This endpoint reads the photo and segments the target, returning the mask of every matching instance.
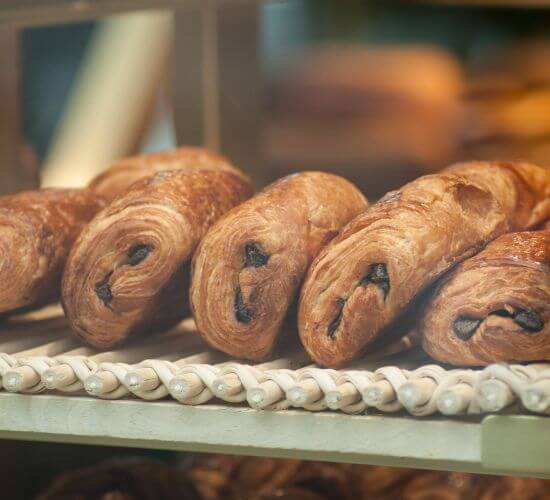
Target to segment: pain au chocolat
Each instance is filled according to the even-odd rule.
[[[188,147],[181,147],[176,149],[133,156],[122,159],[113,164],[109,169],[95,177],[89,184],[89,188],[107,201],[111,201],[121,193],[125,193],[130,186],[136,181],[161,171],[178,169],[182,169],[190,172],[199,170],[224,169],[238,173],[226,158],[216,153],[202,148]]]
[[[420,328],[422,333],[424,349],[435,359],[457,365],[484,365],[495,362],[517,362],[543,360],[550,360],[550,227],[546,230],[520,232],[501,235],[477,255],[463,262],[442,279],[427,306]]]
[[[61,189],[49,188],[0,197],[0,284],[0,316],[19,311],[39,307],[54,301],[58,298],[62,271],[71,246],[83,227],[104,205],[102,199],[89,189]]]
[[[85,227],[72,249],[63,275],[62,302],[68,320],[75,333],[91,345],[102,348],[114,346],[132,335],[141,333],[150,327],[167,327],[183,318],[188,312],[188,268],[195,248],[208,229],[221,215],[250,196],[251,188],[245,177],[235,168],[183,169],[162,171],[134,183],[125,194],[118,197]]]
[[[0,281],[5,284],[0,291],[0,315],[38,307],[57,300],[59,296],[62,271],[71,246],[83,227],[103,206],[128,189],[136,181],[162,170],[183,169],[190,171],[205,169],[233,169],[229,162],[217,154],[198,148],[183,147],[175,150],[136,156],[120,160],[90,182],[89,189],[43,189],[0,197],[0,246],[2,253],[0,260]]]
[[[322,250],[311,266],[302,289],[299,307],[299,329],[302,342],[314,360],[325,366],[340,366],[364,353],[370,346],[392,340],[401,320],[408,314],[414,315],[411,306],[435,280],[458,263],[480,251],[488,242],[506,232],[530,229],[550,216],[550,171],[536,165],[525,163],[474,162],[454,165],[441,173],[422,177],[387,195],[349,223],[335,239]]]
[[[270,185],[256,196],[232,210],[215,224],[200,244],[193,260],[191,304],[198,329],[206,340],[215,347],[236,357],[254,360],[264,359],[272,352],[277,342],[283,321],[293,303],[310,262],[322,247],[335,236],[341,227],[367,207],[367,201],[351,183],[338,176],[319,172],[304,172],[286,177]]]

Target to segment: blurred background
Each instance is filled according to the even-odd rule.
[[[525,7],[525,2],[505,2],[508,6],[444,5],[438,2],[339,0],[294,0],[248,5],[238,2],[206,15],[188,10],[175,25],[172,13],[152,11],[112,16],[101,21],[44,26],[22,30],[20,40],[22,133],[24,141],[21,156],[28,180],[40,168],[44,185],[80,185],[119,156],[185,144],[206,143],[222,151],[252,176],[258,186],[288,173],[306,169],[322,169],[341,174],[357,182],[367,195],[375,198],[423,173],[435,171],[456,160],[525,158],[546,165],[550,160],[550,9]],[[215,48],[209,47],[209,32],[215,31]]]

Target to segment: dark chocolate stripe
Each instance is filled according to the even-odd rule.
[[[238,322],[245,323],[249,323],[253,318],[253,311],[245,305],[243,300],[241,288],[239,286],[236,291],[234,309],[235,307],[235,315]]]
[[[335,318],[331,322],[328,326],[327,333],[330,338],[334,338],[337,330],[341,322],[343,315],[343,308],[346,301],[342,298],[337,298],[336,303],[339,308],[339,310]]]
[[[519,325],[525,330],[530,333],[535,333],[541,331],[544,327],[544,323],[542,319],[535,311],[527,310],[520,310],[516,312],[513,318],[515,322]]]
[[[535,333],[540,331],[544,328],[544,323],[541,317],[535,311],[523,309],[503,308],[490,312],[487,317],[494,315],[511,319],[529,333]],[[481,324],[486,318],[482,319],[473,317],[463,316],[459,316],[453,323],[452,327],[456,336],[462,340],[467,341],[473,336]]]
[[[267,263],[269,259],[269,255],[265,251],[260,244],[256,243],[250,243],[245,245],[245,267],[259,267],[263,266]]]
[[[103,279],[95,284],[94,290],[99,299],[106,305],[110,303],[113,298],[111,289],[109,284],[109,280],[113,272],[107,273]]]
[[[470,339],[474,334],[482,321],[481,319],[477,318],[461,316],[453,322],[453,330],[456,336],[461,340],[466,341]]]
[[[389,276],[387,270],[386,264],[380,263],[375,263],[370,265],[368,274],[359,281],[359,286],[367,286],[371,284],[374,284],[379,287],[383,294],[385,299],[390,290]],[[338,314],[336,316],[329,324],[327,329],[327,333],[330,338],[334,338],[337,330],[342,320],[343,314],[343,308],[347,300],[339,297],[336,301],[339,308]]]
[[[131,266],[135,266],[141,262],[146,258],[153,248],[151,245],[140,244],[133,247],[128,251],[128,259],[127,264]]]
[[[386,264],[382,263],[375,263],[370,266],[368,274],[360,281],[360,286],[366,286],[372,283],[377,285],[383,293],[385,299],[390,291],[390,281],[389,276],[387,270]]]

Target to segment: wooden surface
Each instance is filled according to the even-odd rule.
[[[24,171],[21,167],[21,156],[23,144],[22,139],[22,118],[20,88],[19,33],[12,25],[0,25],[0,117],[0,195],[14,192],[27,187]]]
[[[212,8],[209,3],[204,6],[197,2],[188,2],[174,13],[175,24],[171,90],[173,101],[174,122],[176,135],[178,144],[205,145],[211,148],[219,148],[219,138],[217,124],[217,116],[212,117],[205,112],[206,102],[213,87],[215,98],[217,95],[217,79],[211,79],[212,66],[216,67],[215,62],[210,59],[217,54],[213,45],[215,38],[215,27],[208,23],[206,18],[212,15]],[[210,76],[209,85],[205,87],[205,82]]]
[[[173,82],[172,89],[174,109],[177,144],[205,145],[226,155],[259,185],[263,183],[261,164],[261,78],[259,48],[260,5],[251,1],[227,2],[208,0],[201,2],[188,2],[175,11],[175,39],[173,63]]]
[[[308,361],[284,358],[254,367],[233,363],[211,366],[222,358],[210,359],[215,353],[203,352],[191,320],[184,321],[174,331],[101,356],[92,364],[93,350],[77,347],[74,339],[64,337],[64,322],[55,306],[24,316],[12,318],[0,339],[0,378],[9,390],[11,375],[19,373],[30,375],[33,387],[25,388],[34,395],[0,392],[0,438],[191,451],[200,451],[388,465],[485,473],[501,473],[550,477],[550,417],[521,414],[518,404],[504,408],[504,415],[437,418],[422,396],[421,407],[406,408],[415,415],[424,415],[421,419],[411,416],[395,401],[389,414],[359,403],[360,416],[326,410],[330,392],[322,393],[332,386],[330,371],[309,367],[301,371],[294,383],[289,378],[295,369]],[[518,368],[495,365],[488,369],[486,382],[505,389],[507,394],[517,390],[536,367],[522,366]],[[68,369],[79,363],[85,363],[85,373],[75,372],[70,386],[59,386],[67,395],[53,392],[45,394],[45,386],[40,380],[51,367]],[[281,411],[244,407],[252,392],[272,385],[276,380]],[[410,373],[409,378],[396,389],[398,399],[404,386],[426,382],[426,376],[443,383],[441,376],[455,376],[461,370],[447,371],[430,364]],[[289,408],[283,388],[289,393],[307,382],[315,388],[315,402],[303,405],[308,411]],[[187,375],[196,374],[198,389],[175,401],[169,399],[171,382],[177,378],[183,379]],[[357,368],[338,377],[343,399],[358,390],[354,383],[365,389],[361,382],[362,371]],[[88,380],[100,377],[115,384],[104,394],[93,394],[103,399],[83,397]],[[414,351],[402,353],[405,358],[381,369],[397,384],[401,366],[414,365]],[[126,377],[130,372],[143,373],[152,385],[139,392]],[[470,378],[461,375],[462,384],[452,378],[446,392],[466,384]],[[171,371],[169,360],[187,361]],[[18,359],[2,352],[20,353]],[[143,400],[130,399],[132,392]],[[224,385],[237,391],[222,391]],[[511,385],[503,384],[512,374]],[[146,359],[132,368],[130,364]],[[261,371],[270,376],[266,381]],[[192,382],[186,378],[189,390]]]
[[[219,76],[219,121],[220,149],[249,175],[258,187],[265,184],[264,172],[261,153],[262,127],[261,105],[262,87],[260,56],[260,5],[254,2],[246,3],[221,4],[218,10],[218,23],[217,27]]]
[[[396,416],[349,416],[332,413],[313,414],[301,411],[269,412],[244,408],[210,405],[191,407],[169,402],[105,401],[86,398],[46,395],[34,396],[0,393],[0,438],[202,452],[212,452],[397,466],[482,473],[528,475],[550,478],[550,462],[541,459],[535,464],[521,458],[533,455],[531,448],[521,449],[527,435],[532,443],[548,420],[537,417],[490,416],[486,418],[493,431],[484,433],[485,421],[451,421],[440,419],[418,420]],[[502,446],[502,439],[514,443],[516,460],[507,459],[501,462],[494,457],[508,448]],[[491,467],[484,466],[484,457],[491,457]],[[494,440],[495,430],[501,429],[506,435],[496,433],[498,440]],[[523,425],[518,425],[514,419],[522,419]]]
[[[299,411],[271,412],[242,408],[212,405],[190,407],[168,402],[105,401],[86,398],[45,395],[24,395],[0,393],[0,438],[26,439],[195,451],[226,452],[241,454],[304,458],[347,462],[368,463],[455,470],[479,470],[481,427],[477,422],[418,421],[408,418],[369,416],[353,417],[329,413],[315,414]]]

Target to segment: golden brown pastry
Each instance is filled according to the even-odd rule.
[[[487,243],[505,232],[533,227],[550,216],[550,171],[528,163],[494,163],[475,162],[456,165],[438,174],[421,177],[395,192],[390,193],[346,226],[339,235],[322,251],[311,265],[301,293],[299,312],[299,326],[302,343],[316,362],[329,366],[339,366],[359,356],[376,341],[380,343],[389,341],[398,331],[399,320],[426,288],[451,267],[481,250]]]
[[[0,291],[0,315],[17,311],[41,306],[54,301],[58,298],[63,267],[72,244],[85,224],[103,207],[103,201],[89,189],[43,189],[34,191],[28,191],[0,197],[0,281],[2,285]]]
[[[315,500],[545,500],[550,493],[550,481],[533,478],[503,477],[452,472],[421,470],[324,462],[221,455],[201,455],[189,469],[142,458],[130,458],[109,460],[60,474],[36,500],[87,500],[142,499],[261,500],[282,499]]]
[[[462,118],[461,94],[463,85],[462,68],[457,59],[448,52],[421,45],[374,46],[338,43],[309,48],[299,58],[292,58],[272,87],[268,111],[270,117],[264,131],[264,148],[270,160],[271,176],[278,177],[291,172],[290,167],[298,163],[305,169],[312,168],[330,171],[331,164],[338,163],[338,173],[353,182],[369,197],[379,197],[389,190],[450,162],[455,158]]]
[[[0,293],[0,315],[22,309],[37,307],[56,300],[59,295],[61,274],[71,246],[83,227],[105,204],[101,201],[109,202],[119,194],[125,192],[137,180],[162,170],[183,169],[190,171],[209,169],[225,169],[240,174],[225,158],[203,149],[187,147],[165,152],[142,155],[121,160],[92,181],[88,189],[47,189],[27,192],[0,198],[0,246],[6,250],[2,254],[7,257],[0,260],[0,278],[6,285]]]
[[[490,482],[501,479],[484,476],[454,472],[430,471],[420,471],[403,485],[398,491],[394,491],[395,498],[399,498],[403,500],[466,500],[479,499],[485,485]],[[389,494],[388,496],[382,498],[392,498]]]
[[[277,498],[339,500],[511,500],[515,499],[538,500],[546,499],[550,493],[550,481],[532,478],[501,477],[453,472],[433,471],[374,466],[250,457],[212,455],[201,458],[198,464],[192,467],[189,474],[195,486],[205,500],[273,499]]]
[[[308,266],[320,249],[334,237],[342,226],[366,208],[367,201],[352,184],[340,177],[320,172],[305,172],[286,177],[272,184],[255,197],[231,211],[214,225],[200,244],[193,260],[192,282],[190,295],[193,314],[199,330],[205,339],[216,348],[240,358],[259,360],[266,358],[273,350],[284,319],[295,298]]]
[[[186,470],[168,463],[144,458],[118,458],[104,461],[91,466],[69,470],[55,478],[48,488],[37,496],[35,500],[203,500],[190,478]]]
[[[423,473],[412,469],[407,469],[297,460],[219,455],[201,456],[198,462],[190,471],[190,476],[197,489],[205,500],[229,500],[287,498],[328,500],[385,499],[401,498],[395,495],[415,473]]]
[[[75,333],[93,346],[106,348],[117,344],[133,334],[142,332],[148,327],[162,327],[171,325],[183,318],[188,312],[188,264],[197,245],[208,229],[221,215],[251,195],[250,185],[241,174],[228,169],[208,169],[191,172],[181,169],[161,172],[134,183],[125,195],[120,196],[94,218],[81,234],[72,249],[63,275],[62,302],[68,320]]]
[[[479,497],[479,500],[514,500],[520,498],[523,500],[544,500],[550,498],[550,481],[542,479],[532,478],[510,477],[511,476],[499,477],[490,476],[484,481],[485,486]]]
[[[515,500],[520,498],[524,500],[544,500],[550,496],[550,481],[534,478],[504,477],[470,474],[455,472],[431,471],[418,471],[415,475],[400,488],[378,498],[382,499],[419,500]]]
[[[174,150],[139,155],[122,159],[117,162],[104,172],[95,177],[89,184],[89,188],[110,202],[119,194],[125,192],[135,181],[165,170],[183,169],[189,171],[193,171],[205,169],[228,169],[238,173],[227,159],[215,153],[202,148],[182,147]]]
[[[550,229],[545,231],[511,233],[500,236],[477,255],[461,263],[440,282],[427,306],[421,324],[424,349],[433,357],[441,361],[459,365],[483,365],[495,362],[512,362],[550,360]]]

